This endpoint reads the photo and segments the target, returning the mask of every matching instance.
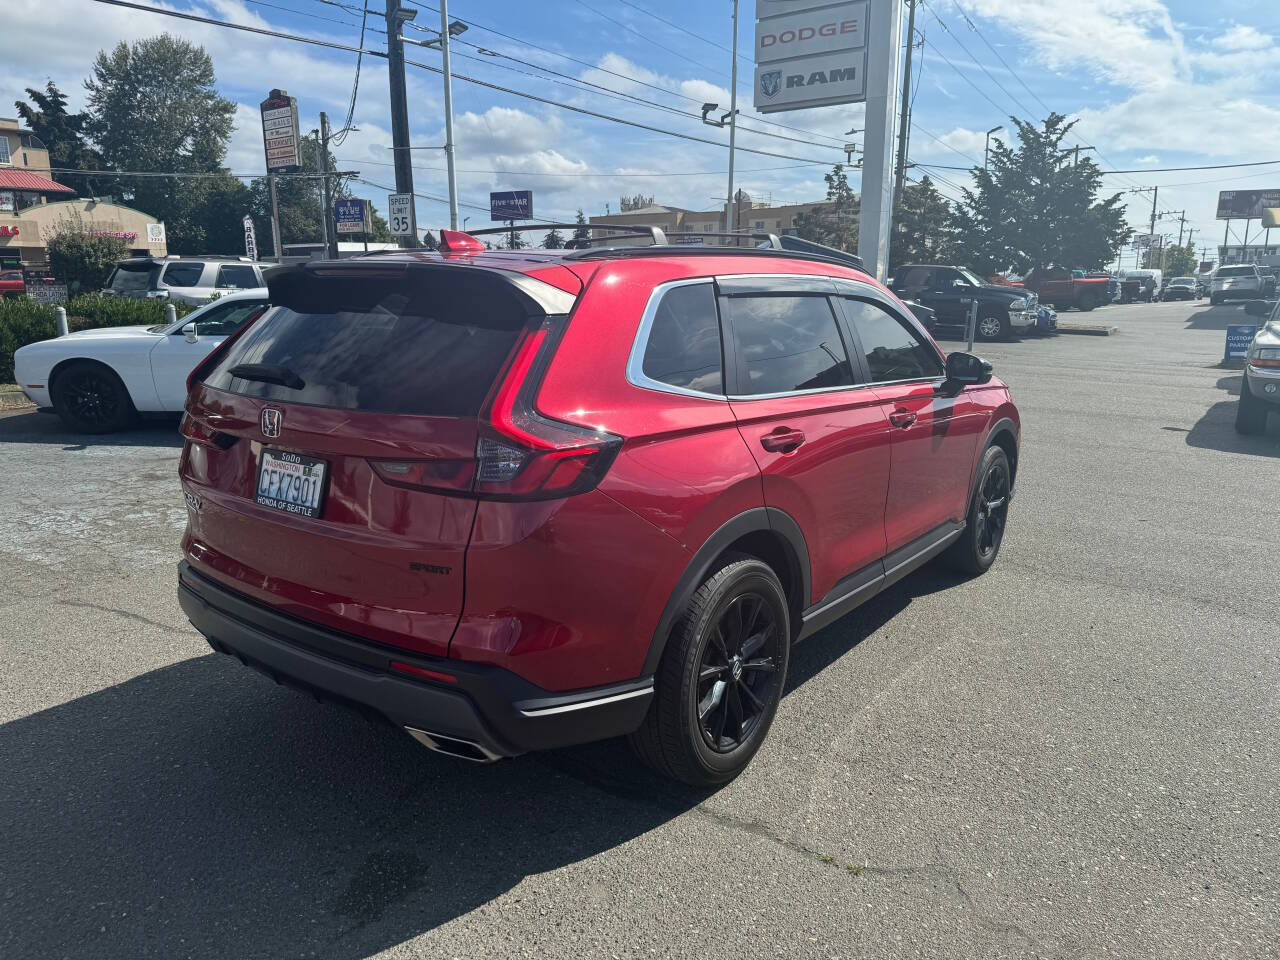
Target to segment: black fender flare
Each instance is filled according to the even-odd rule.
[[[809,551],[799,524],[787,513],[775,507],[755,507],[731,518],[710,535],[693,555],[678,580],[665,607],[652,637],[641,675],[650,676],[656,672],[668,638],[689,600],[709,574],[713,563],[733,542],[750,533],[767,532],[779,535],[789,548],[789,561],[794,566],[791,572],[799,592],[799,604],[795,614],[807,606],[811,589],[811,577]],[[798,622],[791,626],[798,630]]]
[[[1002,417],[994,423],[988,432],[975,459],[968,496],[965,507],[967,517],[979,480],[979,472],[985,452],[1003,435],[1008,437],[1015,451],[1020,451],[1019,434],[1013,420],[1007,417]],[[1010,497],[1012,497],[1016,479],[1018,454],[1016,452],[1010,465],[1011,471]]]

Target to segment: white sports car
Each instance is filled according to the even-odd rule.
[[[227,294],[169,325],[95,328],[31,344],[17,350],[14,359],[16,380],[27,397],[41,409],[53,409],[71,429],[89,433],[105,433],[125,428],[139,413],[181,413],[186,401],[186,380],[191,371],[240,324],[269,305],[262,291]]]

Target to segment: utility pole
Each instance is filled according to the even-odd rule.
[[[1158,186],[1151,187],[1153,194],[1149,234],[1154,235],[1157,213]]]
[[[728,170],[728,185],[727,196],[729,205],[726,214],[726,229],[731,233],[735,222],[734,165],[736,130],[736,116],[738,48],[738,0],[732,0],[733,5],[732,20],[732,54],[730,102],[730,136]]]
[[[397,194],[413,194],[412,160],[409,149],[409,134],[403,41],[401,36],[402,22],[416,18],[417,9],[401,10],[401,0],[386,0],[385,20],[386,24],[394,168]],[[400,246],[417,246],[417,237],[399,237]]]
[[[899,202],[903,191],[907,158],[907,138],[909,122],[909,101],[912,60],[914,45],[914,24],[917,0],[907,0],[909,10],[907,32],[908,41],[906,46],[904,74],[901,97],[900,120],[898,140],[898,161],[895,177],[894,202]]]
[[[338,259],[336,225],[333,220],[330,174],[328,159],[329,155],[330,128],[327,113],[320,112],[320,167],[322,175],[322,194],[323,200],[322,215],[323,235],[326,259]]]
[[[1079,154],[1081,150],[1095,150],[1096,148],[1092,146],[1082,146],[1077,144],[1073,149],[1074,151],[1074,155],[1073,166],[1078,166],[1079,160]]]
[[[277,264],[282,263],[282,246],[278,208],[276,182],[276,177],[275,173],[268,173],[268,179],[272,219],[273,247],[274,258]]]

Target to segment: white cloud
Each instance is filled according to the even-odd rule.
[[[1135,159],[1134,163],[1145,165],[1157,165],[1160,161],[1158,156],[1154,154],[1149,154]]]
[[[1252,26],[1237,24],[1212,40],[1212,45],[1217,48],[1229,51],[1246,51],[1271,49],[1275,44],[1275,39]]]

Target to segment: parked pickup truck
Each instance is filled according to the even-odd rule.
[[[7,299],[19,298],[25,294],[25,284],[23,272],[19,269],[0,269],[0,298]]]
[[[1024,287],[1037,293],[1042,302],[1050,303],[1058,311],[1074,306],[1085,312],[1110,302],[1109,277],[1086,277],[1082,270],[1069,270],[1059,267],[1035,268],[1023,281]]]
[[[1034,332],[1037,322],[1038,303],[1035,294],[1019,286],[985,284],[968,270],[948,265],[908,264],[896,268],[891,284],[892,290],[902,299],[921,303],[934,311],[936,328],[941,332],[964,335],[971,306],[976,300],[978,308],[975,336],[981,340],[996,340]]]

